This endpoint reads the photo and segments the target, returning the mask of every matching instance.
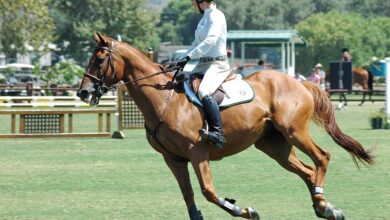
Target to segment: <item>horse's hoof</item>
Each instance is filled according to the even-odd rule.
[[[326,219],[339,220],[345,220],[345,216],[343,214],[342,210],[333,206],[332,204],[328,202],[326,205],[325,211],[323,213],[319,213],[319,210],[315,208],[315,210],[317,217]],[[313,206],[314,208],[314,205]]]
[[[189,212],[190,220],[203,220],[203,217],[201,211],[197,209],[196,205],[192,205],[189,210]]]
[[[251,220],[260,220],[260,216],[254,208],[250,207],[249,206],[247,210],[250,216]]]

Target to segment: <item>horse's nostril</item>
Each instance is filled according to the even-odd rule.
[[[76,95],[82,99],[86,99],[88,96],[88,91],[86,90],[79,90]]]

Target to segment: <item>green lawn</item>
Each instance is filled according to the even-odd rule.
[[[175,179],[164,163],[162,157],[147,145],[143,128],[125,131],[126,138],[122,140],[110,139],[0,139],[0,219],[124,219],[145,220],[160,219],[179,220],[188,219],[183,199]],[[337,120],[344,131],[359,140],[365,145],[374,146],[377,163],[370,167],[362,167],[359,171],[354,165],[348,154],[342,149],[334,144],[326,133],[313,125],[310,131],[314,140],[332,155],[325,186],[325,195],[330,202],[343,209],[347,220],[390,220],[390,130],[371,130],[368,119],[370,112],[383,107],[383,103],[366,103],[362,108],[351,102],[347,108],[337,112]],[[234,198],[242,208],[249,206],[256,208],[264,220],[310,220],[316,218],[311,206],[310,197],[303,182],[295,175],[284,170],[275,162],[253,147],[246,151],[218,162],[212,162],[214,183],[220,196]],[[234,219],[224,211],[206,201],[201,194],[196,178],[191,169],[192,181],[198,206],[207,220],[219,220]],[[1,130],[9,130],[9,117],[0,117]],[[81,118],[76,126],[94,126],[91,119]],[[308,161],[303,155],[303,160]]]

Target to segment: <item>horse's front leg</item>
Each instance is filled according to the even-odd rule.
[[[188,170],[188,162],[182,161],[178,161],[169,157],[164,157],[164,159],[166,163],[174,175],[178,183],[185,201],[189,213],[190,219],[191,220],[203,220],[203,219],[200,212],[197,208],[195,204],[193,191]]]
[[[209,155],[208,148],[211,146],[199,146],[193,147],[190,151],[190,159],[200,184],[203,194],[208,201],[217,205],[226,211],[230,214],[235,217],[242,217],[248,219],[259,220],[260,218],[256,210],[250,207],[245,209],[241,209],[240,207],[235,204],[235,200],[226,198],[224,199],[218,196],[214,187],[212,180],[212,175],[210,166],[209,161]]]
[[[363,91],[363,97],[361,103],[358,105],[360,106],[364,104],[366,97],[366,93],[367,92]]]

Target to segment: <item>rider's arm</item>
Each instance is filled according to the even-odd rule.
[[[190,51],[186,54],[192,59],[200,58],[209,52],[217,42],[220,36],[223,31],[223,27],[226,23],[225,16],[221,13],[210,13],[209,17],[204,25],[207,25],[205,31],[207,31],[206,36],[203,41],[202,41],[198,44]]]

